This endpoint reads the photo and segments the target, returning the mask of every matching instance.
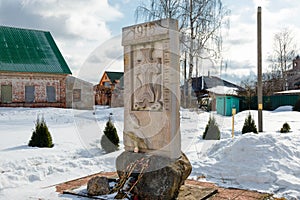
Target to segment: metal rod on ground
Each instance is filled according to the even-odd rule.
[[[262,92],[262,46],[261,27],[261,7],[258,7],[257,18],[257,59],[257,82],[257,87],[258,105],[258,124],[259,132],[263,132],[263,126],[262,111],[263,107]]]

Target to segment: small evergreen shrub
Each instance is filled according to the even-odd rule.
[[[104,129],[104,134],[101,139],[101,146],[104,150],[107,154],[108,153],[118,150],[119,144],[119,139],[116,128],[115,127],[110,118],[109,117],[109,121],[106,124],[105,131]]]
[[[28,144],[28,146],[35,147],[44,147],[51,148],[54,146],[52,142],[52,138],[47,126],[47,125],[43,117],[42,116],[41,121],[38,116],[36,121],[35,128],[35,129],[32,134],[32,136]]]
[[[201,137],[205,140],[220,140],[220,131],[215,119],[215,118],[210,116],[208,123],[206,126],[205,131],[204,130],[203,137]]]
[[[249,111],[249,113],[245,120],[242,130],[242,134],[253,132],[254,133],[258,133],[255,123],[254,119],[252,119],[252,117],[250,113]]]
[[[298,99],[293,108],[293,111],[297,111],[300,112],[300,99]]]
[[[286,133],[290,132],[290,127],[288,123],[286,121],[286,124],[285,122],[280,130],[281,133]]]

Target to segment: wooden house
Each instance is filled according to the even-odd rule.
[[[7,106],[16,107],[20,106],[25,107],[66,107],[66,77],[72,73],[69,68],[50,33],[45,31],[24,29],[4,26],[0,26],[0,106]]]
[[[115,98],[114,102],[119,102],[121,102],[116,104],[124,103],[123,102],[122,98],[123,96],[121,94],[123,90],[124,83],[123,82],[123,77],[124,73],[122,72],[115,72],[105,71],[100,80],[99,84],[98,84],[94,86],[95,96],[95,100],[97,105],[112,105],[112,97],[114,100]]]

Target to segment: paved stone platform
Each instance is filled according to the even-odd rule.
[[[239,200],[286,200],[283,198],[275,198],[272,194],[262,193],[254,191],[245,190],[232,188],[225,188],[219,187],[212,183],[193,180],[186,180],[184,185],[180,188],[179,197],[176,199],[181,200]],[[110,178],[116,178],[118,177],[116,172],[102,172],[95,174],[91,175],[80,178],[55,185],[56,187],[56,192],[61,193],[61,194],[65,191],[69,191],[78,188],[87,184],[88,180],[95,176],[104,176]]]

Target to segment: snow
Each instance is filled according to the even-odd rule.
[[[299,94],[300,92],[299,88],[298,90],[289,90],[278,92],[275,93],[277,94]]]
[[[224,86],[217,86],[209,89],[206,89],[210,92],[221,95],[237,95],[237,91],[238,89],[236,88]]]
[[[123,118],[123,108],[117,108],[97,107],[94,116],[93,111],[51,108],[0,108],[0,199],[77,199],[69,195],[62,195],[55,192],[55,185],[63,182],[103,171],[115,171],[115,159],[122,151],[123,146],[121,144],[119,151],[107,154],[101,150],[100,141],[108,116],[112,113],[114,123],[117,129],[122,144]],[[204,176],[206,181],[210,181],[222,186],[248,189],[272,193],[279,197],[283,196],[289,199],[300,199],[300,112],[292,111],[291,106],[285,106],[272,111],[263,111],[264,122],[263,126],[264,132],[259,134],[250,133],[242,135],[241,130],[245,119],[249,112],[257,120],[257,111],[244,111],[235,115],[234,129],[235,137],[231,138],[231,128],[232,118],[211,113],[193,111],[186,109],[181,109],[181,127],[182,149],[189,159],[193,167],[193,171],[189,178],[197,179]],[[37,116],[44,116],[54,142],[54,148],[36,148],[28,147],[27,144],[31,136]],[[221,131],[221,141],[202,141],[202,135],[210,115],[214,115]],[[289,122],[292,132],[284,134],[278,133],[284,122]]]

